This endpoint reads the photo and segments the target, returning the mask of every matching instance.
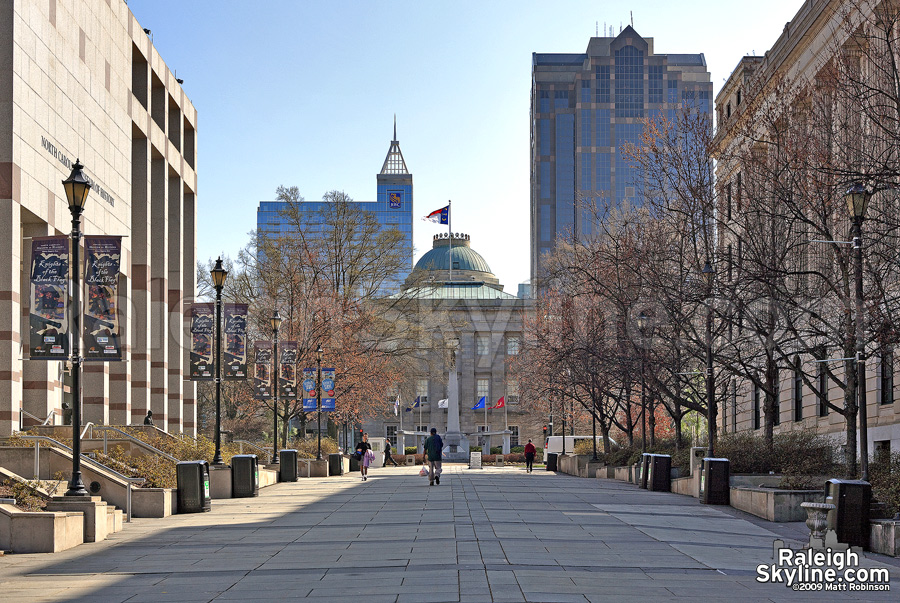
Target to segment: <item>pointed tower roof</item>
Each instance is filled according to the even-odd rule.
[[[409,174],[408,170],[397,140],[396,125],[396,116],[394,116],[394,134],[392,142],[381,171],[380,174]]]

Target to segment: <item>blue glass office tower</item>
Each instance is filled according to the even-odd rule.
[[[617,37],[591,37],[586,53],[572,54],[533,53],[531,104],[531,273],[533,288],[541,274],[541,256],[554,248],[557,238],[590,236],[592,227],[589,215],[580,200],[593,198],[616,204],[641,205],[643,196],[643,176],[624,153],[622,146],[629,142],[639,145],[645,119],[666,115],[674,124],[676,111],[687,104],[711,116],[712,85],[703,54],[654,54],[652,38],[643,38],[628,25]]]
[[[407,168],[397,138],[395,121],[394,128],[394,137],[380,173],[377,174],[377,194],[376,201],[355,201],[362,210],[373,213],[381,227],[395,227],[402,233],[404,244],[409,254],[406,269],[398,275],[397,285],[405,280],[412,268],[413,234],[413,178]],[[295,228],[286,222],[280,212],[285,209],[286,203],[274,201],[264,201],[259,204],[257,216],[257,231],[260,235],[267,234],[273,235],[290,233]],[[313,217],[328,209],[328,201],[304,201],[300,206],[301,210]],[[315,220],[310,220],[311,226],[308,234],[315,234]]]

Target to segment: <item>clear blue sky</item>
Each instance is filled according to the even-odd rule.
[[[415,0],[341,1],[129,0],[128,4],[142,26],[151,29],[153,41],[165,62],[185,81],[183,87],[198,110],[198,257],[202,260],[224,254],[234,258],[254,228],[258,201],[272,199],[277,185],[296,185],[306,199],[318,199],[329,189],[343,190],[356,200],[375,200],[377,174],[388,150],[396,113],[400,145],[414,180],[414,216],[419,217],[453,200],[453,231],[470,233],[474,249],[479,250],[510,293],[529,276],[529,102],[532,52],[583,53],[596,27],[628,25],[631,11],[637,33],[654,39],[655,53],[705,53],[716,93],[743,55],[767,51],[803,3],[798,0],[757,0],[749,4],[709,0],[636,0],[628,4],[613,1],[509,0],[427,2]],[[431,248],[431,238],[444,227],[415,220],[415,259]]]

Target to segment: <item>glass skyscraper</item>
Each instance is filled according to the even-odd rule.
[[[675,124],[676,110],[687,105],[711,116],[712,85],[703,54],[654,54],[652,38],[643,38],[627,25],[617,37],[592,37],[586,52],[577,54],[533,53],[531,104],[531,275],[533,285],[541,275],[541,256],[554,248],[557,238],[590,236],[592,228],[590,216],[580,201],[592,198],[615,204],[641,205],[643,196],[643,176],[623,151],[623,146],[629,142],[639,146],[645,120],[664,115]]]
[[[395,227],[403,234],[403,245],[409,252],[407,267],[397,278],[398,285],[405,280],[412,268],[413,232],[413,182],[412,175],[408,170],[397,139],[395,122],[394,129],[394,137],[381,170],[377,175],[377,195],[375,201],[354,201],[362,210],[372,213],[382,227]],[[287,203],[276,201],[261,201],[259,205],[257,215],[257,232],[261,235],[271,235],[288,234],[295,230],[294,226],[287,222],[281,212],[286,209]],[[329,201],[305,201],[300,204],[300,210],[308,215],[310,228],[307,234],[315,234],[317,217],[328,211]]]

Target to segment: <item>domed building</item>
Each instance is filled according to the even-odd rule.
[[[421,321],[423,331],[431,333],[430,343],[424,347],[416,364],[417,377],[400,387],[401,406],[397,414],[391,409],[383,419],[365,425],[372,437],[388,437],[401,455],[404,445],[421,447],[428,430],[434,426],[443,436],[448,428],[448,409],[445,400],[449,398],[448,374],[451,364],[449,347],[456,346],[455,368],[458,375],[459,429],[467,438],[470,445],[501,447],[508,453],[510,447],[522,445],[530,438],[540,442],[541,423],[520,409],[518,383],[508,375],[508,360],[519,352],[527,300],[505,292],[502,285],[483,256],[472,247],[469,234],[437,234],[433,240],[433,247],[419,259],[404,284],[404,290],[392,298],[408,302],[415,308],[407,313]],[[392,404],[398,392],[387,392]]]

